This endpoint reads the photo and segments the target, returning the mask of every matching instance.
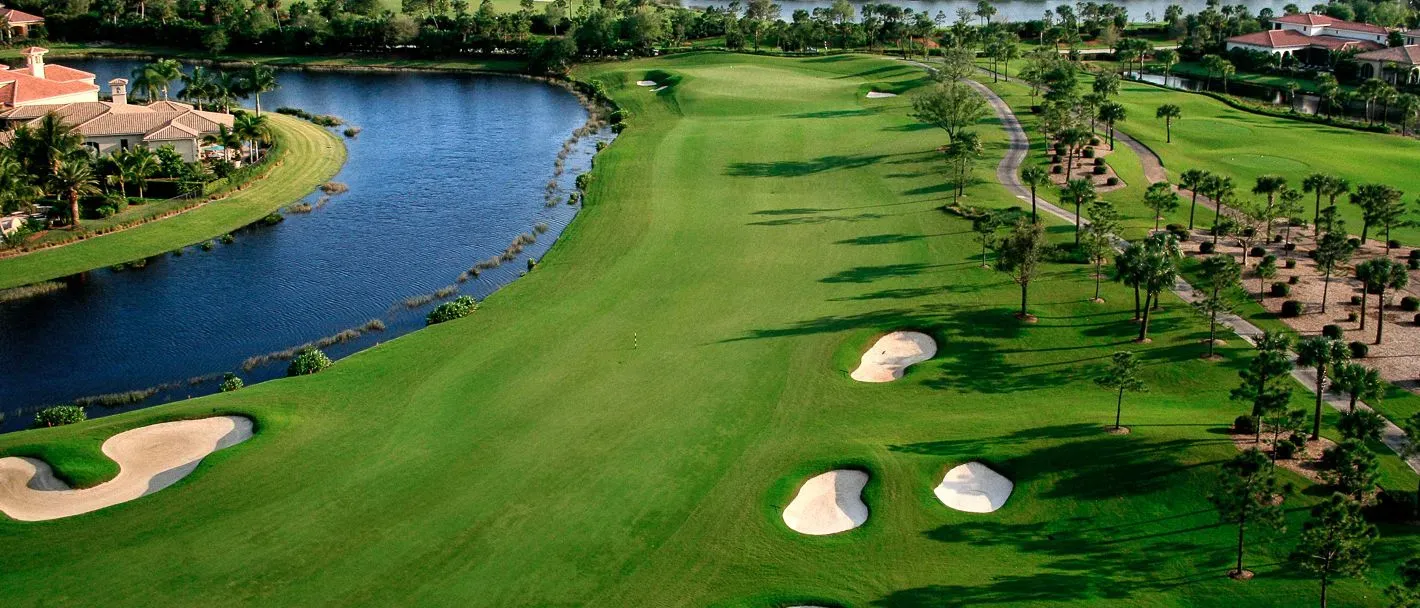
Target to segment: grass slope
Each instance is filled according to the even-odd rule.
[[[598,158],[585,209],[537,270],[493,295],[472,317],[419,331],[348,358],[320,374],[65,427],[0,436],[0,454],[42,454],[75,479],[92,484],[108,474],[96,447],[113,432],[163,419],[236,412],[257,418],[256,438],[210,457],[190,478],[154,496],[84,516],[36,525],[1,521],[0,583],[9,604],[384,604],[588,606],[774,606],[803,603],[909,607],[958,603],[1136,605],[1297,605],[1311,602],[1315,586],[1281,565],[1291,540],[1256,541],[1249,561],[1260,577],[1244,585],[1225,579],[1234,529],[1219,524],[1205,499],[1219,462],[1236,453],[1221,429],[1244,408],[1226,399],[1245,353],[1225,347],[1221,364],[1198,361],[1201,327],[1176,300],[1157,317],[1153,345],[1136,347],[1124,290],[1107,286],[1108,305],[1090,305],[1088,273],[1076,266],[1052,266],[1031,295],[1040,323],[1022,327],[1010,315],[1019,293],[1000,273],[982,269],[968,224],[937,209],[948,197],[936,148],[944,137],[908,119],[908,99],[864,100],[870,85],[905,90],[922,83],[919,71],[896,62],[849,56],[799,60],[699,54],[583,67],[578,76],[602,81],[630,114],[630,128]],[[842,464],[871,470],[868,524],[845,535],[810,538],[789,532],[777,515],[806,476]],[[860,353],[881,331],[918,328],[937,336],[942,352],[893,384],[865,386],[847,378]],[[953,512],[935,502],[930,490],[947,468],[968,460],[984,460],[1016,481],[1010,504],[990,516]],[[1126,402],[1127,437],[1101,434],[1114,402],[1090,378],[1117,349],[1139,349],[1153,391]],[[1400,558],[1417,550],[1414,529],[1386,528],[1372,582],[1342,582],[1335,590],[1338,605],[1374,604]],[[969,190],[975,204],[1015,205],[999,186],[981,182]],[[680,77],[660,95],[633,84],[654,69]],[[987,123],[988,156],[977,175],[986,178],[1002,150],[999,130]],[[1393,457],[1384,460],[1392,487],[1413,488]],[[1319,490],[1294,500],[1293,527]]]
[[[20,256],[0,259],[0,288],[30,284],[159,254],[200,241],[210,239],[251,223],[307,195],[318,185],[334,176],[346,160],[344,143],[326,129],[298,119],[267,112],[278,145],[284,149],[281,165],[272,169],[267,176],[238,192],[172,217],[63,246],[40,250]]]

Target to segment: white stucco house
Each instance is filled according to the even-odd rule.
[[[1420,84],[1420,45],[1408,44],[1405,46],[1389,48],[1358,54],[1354,59],[1360,66],[1359,76],[1363,78],[1380,78],[1390,83],[1400,85],[1408,85]]]
[[[59,65],[46,65],[43,57],[49,51],[40,47],[30,47],[21,51],[26,63],[23,67],[0,69],[0,108],[11,108],[32,105],[98,101],[99,88],[95,82],[95,74]]]
[[[1270,53],[1284,57],[1291,56],[1303,64],[1322,65],[1327,63],[1331,52],[1353,50],[1363,52],[1379,50],[1386,47],[1391,30],[1385,27],[1336,19],[1320,14],[1306,13],[1276,17],[1270,21],[1270,29],[1263,31],[1229,38],[1226,42],[1226,50],[1240,49]]]

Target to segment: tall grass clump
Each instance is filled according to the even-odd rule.
[[[75,404],[82,407],[98,405],[98,406],[111,407],[139,403],[156,394],[160,390],[156,387],[82,397],[74,400]]]
[[[349,191],[348,185],[342,182],[328,181],[320,186],[319,189],[324,193],[328,195],[336,195],[345,193]]]
[[[62,290],[66,287],[64,283],[53,281],[47,281],[23,286],[0,290],[0,303],[15,301],[28,298],[57,292]]]

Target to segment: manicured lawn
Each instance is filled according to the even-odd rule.
[[[96,449],[113,432],[167,418],[243,412],[259,422],[256,438],[210,457],[193,476],[158,494],[92,514],[41,524],[0,523],[0,585],[9,604],[360,604],[634,606],[780,606],[791,603],[862,606],[1017,605],[1075,602],[1096,605],[1306,605],[1317,587],[1283,564],[1291,537],[1257,542],[1249,560],[1259,578],[1241,585],[1224,577],[1235,529],[1221,525],[1205,499],[1220,463],[1237,452],[1222,429],[1245,408],[1226,399],[1246,353],[1232,345],[1218,364],[1200,361],[1202,326],[1180,302],[1169,300],[1156,321],[1153,345],[1133,345],[1127,291],[1107,285],[1105,306],[1088,303],[1091,286],[1083,267],[1051,265],[1031,294],[1037,325],[1021,325],[1010,315],[1020,293],[1001,273],[982,269],[968,223],[938,210],[949,196],[937,148],[945,137],[908,119],[909,98],[865,100],[870,86],[906,91],[924,81],[917,69],[884,59],[844,56],[796,60],[713,54],[584,66],[576,75],[601,81],[630,114],[630,127],[598,158],[583,212],[534,272],[491,296],[474,316],[410,334],[341,361],[325,372],[73,426],[0,436],[0,454],[40,454],[90,484],[112,473]],[[870,470],[867,525],[836,537],[805,537],[789,531],[778,514],[805,477],[842,464]],[[880,333],[904,327],[930,332],[942,346],[940,354],[892,384],[864,385],[847,378],[862,350]],[[930,490],[949,467],[971,460],[988,462],[1018,484],[1006,508],[989,515],[954,512],[937,503]],[[1112,351],[1139,350],[1151,390],[1126,402],[1127,437],[1102,434],[1114,400],[1090,381]],[[1370,582],[1344,581],[1335,588],[1337,605],[1376,605],[1396,563],[1418,549],[1414,529],[1386,527]],[[982,181],[968,190],[973,205],[1016,205],[1000,186]],[[977,176],[986,178],[1002,152],[1000,130],[982,124],[989,146]],[[680,78],[660,94],[633,84],[654,69]],[[1416,480],[1388,455],[1386,484],[1411,490]],[[1321,491],[1311,488],[1290,502],[1292,530]]]
[[[266,177],[238,192],[180,214],[125,230],[91,238],[67,245],[45,249],[14,257],[0,259],[0,288],[30,284],[164,253],[177,248],[216,237],[253,222],[307,195],[317,186],[335,175],[344,162],[346,154],[343,142],[328,130],[298,119],[273,113],[265,113],[273,126],[277,145],[282,147],[280,165],[272,168]],[[129,212],[145,212],[144,208],[132,208]]]

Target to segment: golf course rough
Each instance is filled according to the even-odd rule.
[[[1132,291],[1118,282],[1101,285],[1106,304],[1090,303],[1094,280],[1086,266],[1046,262],[1030,287],[1031,311],[1047,322],[1025,327],[1012,318],[1021,290],[1001,272],[981,269],[970,223],[940,210],[951,195],[940,153],[946,134],[909,118],[913,90],[931,83],[920,68],[878,57],[839,55],[796,59],[699,53],[578,65],[575,78],[599,81],[631,118],[624,132],[597,157],[584,208],[533,272],[488,296],[475,316],[418,330],[348,357],[324,372],[58,427],[0,435],[0,456],[38,456],[79,487],[113,477],[100,445],[119,431],[157,422],[240,411],[260,423],[249,444],[212,454],[186,482],[126,505],[38,524],[0,518],[0,583],[6,606],[67,605],[389,605],[659,607],[824,605],[892,608],[941,605],[1314,606],[1317,586],[1279,565],[1242,586],[1224,575],[1237,536],[1206,499],[1235,445],[1215,432],[1243,413],[1229,395],[1252,352],[1234,339],[1214,364],[1197,358],[1207,324],[1171,295],[1161,301],[1150,347],[1132,346]],[[869,523],[839,535],[805,536],[781,524],[781,510],[807,478],[835,467],[873,472],[862,498],[872,508]],[[943,348],[904,381],[862,387],[846,377],[872,338],[909,327],[932,335]],[[997,465],[1017,483],[1006,507],[987,517],[950,511],[930,494],[946,467],[971,460]],[[1386,524],[1373,551],[1371,575],[1336,582],[1335,605],[1377,606],[1399,563],[1420,549],[1414,530]],[[1114,397],[1092,382],[1111,352],[1137,348],[1149,392],[1128,403],[1134,434],[1119,438],[1098,433]],[[992,179],[1006,140],[990,119],[976,126],[984,150],[963,200],[988,209],[1022,205]],[[1414,493],[1416,478],[1393,454],[1379,456],[1386,491]],[[1287,498],[1287,529],[1299,530],[1319,496],[1301,491]],[[1250,561],[1284,565],[1294,542],[1250,544]],[[634,85],[654,69],[682,77],[659,95]],[[1049,219],[1051,243],[1072,243],[1072,226]],[[874,83],[905,96],[867,101],[862,95]],[[1311,490],[1310,482],[1282,470],[1283,479]],[[1292,408],[1309,407],[1299,390]]]
[[[253,423],[250,419],[238,416],[222,416],[210,418],[159,423],[119,433],[103,443],[101,451],[119,465],[120,471],[116,478],[91,488],[73,489],[56,477],[48,464],[41,460],[21,457],[0,458],[0,512],[19,521],[39,521],[56,519],[86,513],[136,499],[163,490],[190,474],[208,454],[245,441],[252,436]]]
[[[907,367],[930,359],[936,354],[937,346],[932,337],[920,332],[908,331],[894,331],[880,338],[862,355],[859,366],[851,373],[851,377],[859,382],[874,383],[890,382],[901,378]]]
[[[847,531],[860,526],[868,520],[868,509],[862,498],[862,491],[870,478],[867,472],[850,469],[839,469],[816,475],[805,482],[783,513],[784,522],[792,529],[803,534],[814,535],[829,535]]]

